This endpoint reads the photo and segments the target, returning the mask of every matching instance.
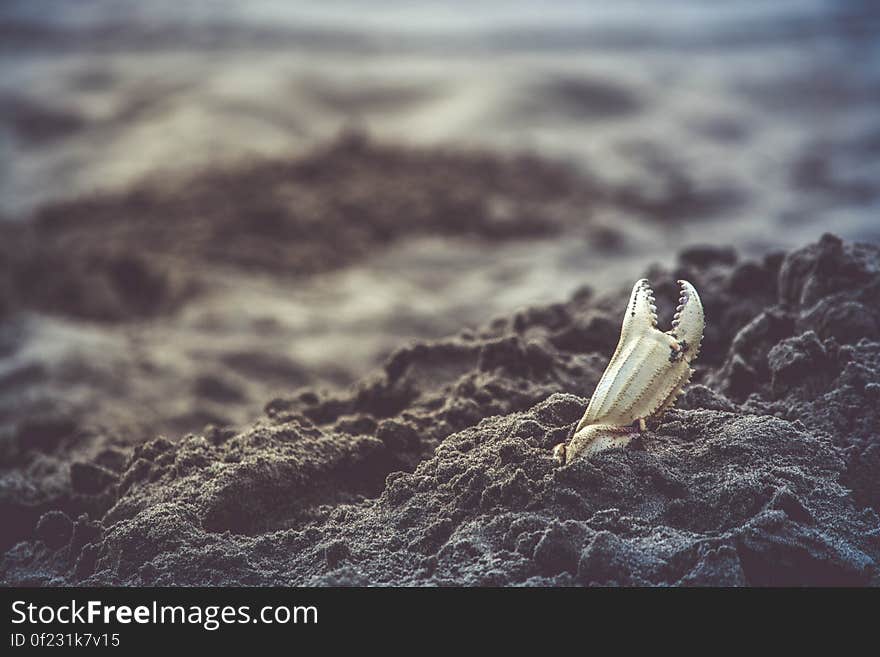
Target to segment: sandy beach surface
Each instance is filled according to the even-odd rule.
[[[880,14],[867,2],[737,3],[735,10],[694,2],[540,3],[387,2],[119,3],[85,0],[72,12],[61,2],[6,2],[0,10],[0,509],[5,525],[0,581],[6,584],[310,584],[621,585],[878,584],[880,439],[877,414],[880,335]],[[676,277],[696,284],[707,310],[706,338],[694,379],[677,406],[632,445],[559,470],[549,449],[571,434],[616,343],[629,286],[643,274],[652,278],[666,323],[674,307]]]

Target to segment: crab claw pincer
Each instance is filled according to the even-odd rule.
[[[668,333],[677,340],[681,348],[683,357],[690,363],[695,359],[698,353],[702,339],[705,319],[702,303],[694,287],[688,281],[678,280],[678,284],[680,289],[679,304],[673,317],[672,328]]]
[[[589,456],[605,449],[626,445],[631,439],[634,425],[644,431],[646,420],[658,417],[674,403],[693,373],[690,364],[696,359],[702,339],[704,324],[704,312],[698,293],[688,281],[678,280],[680,294],[671,329],[664,332],[659,329],[653,290],[646,279],[640,279],[633,287],[624,317],[617,347],[590,400],[589,404],[570,441],[554,448],[554,457],[560,464],[567,464],[579,457]]]

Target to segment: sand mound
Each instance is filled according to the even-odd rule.
[[[557,469],[548,449],[570,434],[614,346],[624,295],[597,299],[586,289],[566,304],[529,309],[476,332],[402,349],[375,375],[343,395],[324,396],[308,390],[267,404],[267,417],[241,434],[218,429],[187,437],[177,444],[159,439],[135,448],[119,476],[101,464],[100,490],[80,493],[110,496],[112,507],[97,521],[53,511],[41,517],[33,537],[8,551],[0,571],[4,582],[22,584],[538,584],[880,584],[880,522],[877,515],[878,432],[880,248],[845,243],[830,235],[804,249],[758,262],[737,263],[734,252],[712,248],[687,250],[675,272],[651,272],[661,309],[671,310],[676,277],[688,277],[702,292],[709,324],[696,378],[679,405],[632,446]]]

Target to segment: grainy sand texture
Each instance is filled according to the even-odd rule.
[[[880,585],[880,16],[874,2],[705,3],[687,0],[608,3],[466,2],[167,2],[11,0],[0,5],[0,572],[3,585],[622,585]],[[615,347],[630,287],[644,275],[654,284],[663,329],[671,321],[680,277],[695,284],[706,310],[706,330],[694,377],[677,404],[628,446],[557,468],[549,450],[572,434]]]

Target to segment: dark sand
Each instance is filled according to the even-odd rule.
[[[719,248],[688,249],[672,271],[650,271],[662,310],[671,308],[677,278],[685,277],[698,287],[707,309],[707,333],[694,381],[678,405],[629,448],[609,451],[560,469],[554,466],[548,449],[570,435],[614,346],[626,293],[596,297],[586,288],[564,304],[533,307],[474,331],[401,349],[377,372],[341,395],[307,390],[268,402],[265,417],[244,431],[210,429],[174,442],[154,439],[127,453],[106,454],[72,468],[73,491],[65,510],[43,514],[30,538],[10,549],[3,559],[2,578],[6,584],[368,584],[567,585],[571,584],[774,585],[880,585],[880,525],[876,484],[880,463],[880,341],[880,248],[826,237],[792,253],[739,262],[734,252]]]
[[[109,505],[81,497],[82,487],[101,490],[107,473],[83,462],[119,471],[133,446],[162,434],[174,440],[205,425],[246,427],[273,394],[316,382],[331,388],[348,384],[381,361],[410,335],[441,336],[460,330],[475,310],[444,290],[460,276],[457,268],[431,263],[439,246],[413,247],[420,238],[460,240],[461,248],[502,250],[500,245],[560,237],[613,249],[621,233],[590,225],[591,182],[566,167],[530,156],[501,156],[489,152],[381,146],[350,132],[305,157],[255,163],[227,171],[211,171],[189,179],[146,183],[125,192],[45,205],[29,222],[0,224],[0,511],[4,520],[3,549],[29,535],[39,515],[50,509],[101,512]],[[374,279],[384,257],[390,260],[388,278],[424,277],[423,287],[438,287],[449,316],[427,322],[393,300],[390,308],[382,305],[383,281]],[[402,293],[415,304],[419,289]],[[405,243],[397,257],[391,252],[396,242]],[[306,290],[294,304],[285,299]],[[483,264],[488,279],[498,274]],[[322,286],[322,276],[337,276]]]
[[[597,9],[588,3],[486,3],[462,12],[458,1],[438,0],[413,13],[385,3],[139,2],[128,11],[110,0],[46,3],[0,2],[0,392],[0,582],[13,583],[743,584],[878,584],[878,407],[880,134],[880,13],[862,0],[716,5],[642,0]],[[628,286],[645,272],[652,278],[668,322],[678,276],[695,282],[707,306],[707,334],[693,384],[666,418],[633,446],[557,471],[548,450],[570,433],[616,343]]]

